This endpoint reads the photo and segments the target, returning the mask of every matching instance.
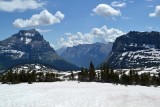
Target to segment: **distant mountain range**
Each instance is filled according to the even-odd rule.
[[[0,70],[4,70],[19,64],[34,63],[38,63],[48,65],[55,69],[60,70],[76,70],[80,68],[76,66],[70,63],[69,63],[59,56],[46,40],[44,40],[43,36],[37,31],[34,29],[30,30],[21,30],[16,34],[13,35],[7,39],[0,41]]]
[[[155,31],[149,32],[141,32],[131,31],[129,33],[119,37],[114,42],[112,50],[105,64],[107,65],[108,64],[112,67],[116,69],[127,68],[141,68],[148,67],[159,66],[160,64],[160,32],[153,32]]]
[[[90,61],[92,61],[95,66],[96,67],[97,67],[104,62],[104,65],[109,65],[113,68],[115,69],[134,68],[140,68],[158,66],[160,65],[160,32],[140,32],[132,31],[128,33],[117,38],[114,43],[102,44],[104,43],[84,44],[79,44],[81,45],[66,48],[62,48],[56,52],[55,51],[50,45],[50,43],[46,41],[40,33],[34,29],[30,29],[32,30],[21,30],[17,33],[6,39],[2,41],[0,41],[0,72],[4,71],[5,70],[18,65],[29,64],[41,64],[47,66],[47,67],[62,71],[75,70],[79,70],[81,66],[88,68],[89,66]]]
[[[62,54],[66,49],[66,47],[62,47],[62,48],[55,50],[57,54],[61,56]]]
[[[104,61],[105,61],[105,60],[110,52],[112,48],[112,44],[114,43],[103,44],[105,43],[97,43],[99,42],[92,44],[81,44],[77,46],[69,47],[64,51],[61,55],[64,59],[80,67],[83,67],[81,66],[88,68],[90,63],[91,60],[95,66],[96,67]]]

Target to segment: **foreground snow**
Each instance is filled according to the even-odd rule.
[[[155,88],[153,87],[131,86],[123,86],[121,85],[115,86],[111,84],[103,83],[92,83],[64,82],[54,82],[52,83],[40,83],[28,84],[22,83],[24,84],[10,85],[0,85],[0,107],[159,107],[160,105],[160,87]]]

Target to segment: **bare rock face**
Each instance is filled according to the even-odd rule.
[[[159,66],[160,64],[160,33],[158,32],[140,32],[132,31],[127,34],[122,36],[121,36],[116,39],[111,52],[105,64],[107,65],[108,64],[113,68],[117,69],[126,68],[142,68],[146,67]]]
[[[15,34],[8,38],[2,41],[0,41],[0,69],[2,70],[9,69],[9,68],[19,64],[33,63],[37,63],[46,64],[53,67],[54,69],[61,70],[74,70],[79,69],[78,67],[74,65],[67,62],[60,57],[50,45],[50,43],[46,41],[40,33],[34,29],[30,29],[32,30],[21,30],[16,34]]]

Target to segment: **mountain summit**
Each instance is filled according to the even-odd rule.
[[[132,31],[127,34],[119,37],[118,37],[113,45],[112,50],[110,54],[106,63],[107,65],[108,63],[111,67],[120,69],[121,68],[141,68],[148,67],[159,66],[160,64],[160,32],[154,32],[156,31],[148,32],[142,32]]]
[[[39,32],[34,29],[30,29],[32,30],[21,30],[16,34],[15,34],[8,38],[2,41],[0,41],[0,69],[3,70],[7,69],[11,67],[19,64],[34,63],[39,63],[48,65],[58,70],[76,70],[79,68],[74,65],[69,63],[64,60],[59,56],[57,54],[54,49],[50,46],[49,42],[47,42]]]

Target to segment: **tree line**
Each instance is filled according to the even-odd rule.
[[[7,72],[0,76],[0,80],[3,84],[7,83],[12,84],[16,84],[20,83],[27,82],[30,84],[33,82],[50,82],[59,81],[61,80],[56,77],[58,77],[57,74],[49,72],[43,73],[45,72],[36,72],[34,69],[33,71],[29,70],[27,71],[23,70],[18,72],[19,71],[14,71],[11,69],[12,70],[8,70]]]
[[[86,69],[82,67],[80,72],[78,74],[78,81],[87,82],[100,82],[117,84],[130,85],[135,85],[150,86],[152,85],[156,87],[156,86],[160,86],[160,73],[156,74],[153,74],[149,73],[151,72],[138,74],[138,72],[132,69],[127,73],[124,71],[119,72],[115,72],[113,69],[108,66],[103,66],[100,71],[96,72],[94,66],[94,65],[91,61],[89,69]],[[20,83],[27,82],[30,84],[33,82],[49,82],[62,81],[58,78],[59,76],[59,75],[52,72],[36,72],[36,70],[30,70],[26,71],[24,70],[18,71],[14,71],[11,69],[5,73],[1,75],[0,76],[0,82],[5,83],[15,84]],[[70,80],[75,80],[75,75],[71,70],[71,74],[69,77]]]
[[[152,85],[156,87],[156,86],[160,86],[160,73],[157,74],[159,75],[154,74],[150,74],[150,73],[151,72],[138,74],[138,72],[134,70],[131,69],[128,74],[124,71],[120,72],[114,72],[114,70],[108,66],[103,66],[99,72],[95,72],[95,69],[93,64],[91,61],[89,69],[86,69],[82,67],[81,72],[80,71],[78,75],[78,79],[79,81],[88,82],[103,82],[116,84],[131,85],[135,85],[150,86]]]

